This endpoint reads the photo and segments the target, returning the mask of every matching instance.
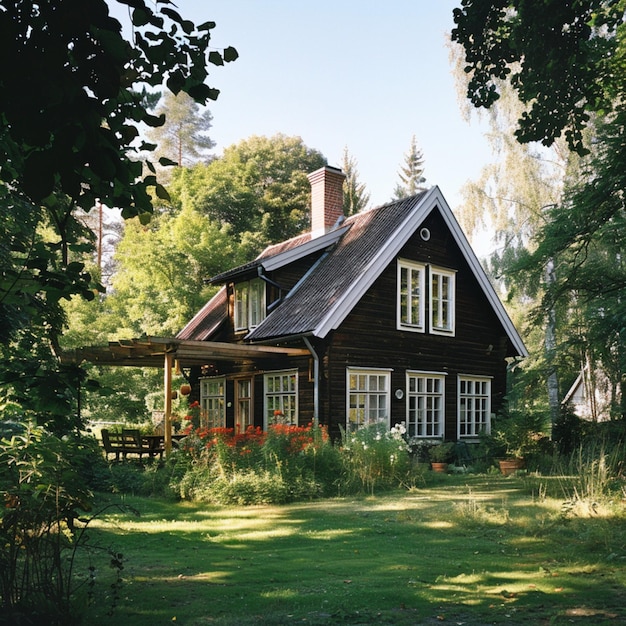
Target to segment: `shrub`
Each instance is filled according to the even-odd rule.
[[[388,430],[384,424],[373,424],[351,432],[342,431],[341,457],[342,461],[342,471],[340,487],[343,494],[362,491],[374,494],[375,488],[388,488],[405,484],[410,478],[411,465],[408,446],[404,438],[406,431],[403,425],[399,424]]]
[[[196,428],[182,441],[179,461],[187,467],[175,486],[180,497],[224,504],[282,503],[297,500],[308,499],[336,493],[336,482],[340,466],[339,453],[332,445],[324,428],[309,425],[305,427],[275,423],[265,433],[259,428],[250,427],[243,433],[236,433],[233,429],[219,428]]]
[[[83,514],[92,508],[92,496],[82,472],[87,472],[93,449],[92,443],[81,438],[62,440],[37,427],[25,425],[20,435],[0,439],[0,593],[0,606],[3,620],[7,623],[66,625],[76,623],[80,607],[78,599],[81,593],[84,601],[88,599],[95,581],[93,565],[80,575],[75,572],[75,558],[79,549],[87,547],[85,529],[92,518],[84,518]],[[116,554],[113,560],[121,567],[121,556]]]

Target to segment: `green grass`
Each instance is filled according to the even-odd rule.
[[[113,512],[93,525],[91,542],[113,546],[125,555],[124,583],[120,600],[112,616],[104,615],[109,602],[105,600],[86,623],[143,626],[175,623],[188,625],[377,624],[569,624],[574,623],[615,624],[626,619],[626,518],[620,509],[597,509],[587,518],[572,510],[563,513],[561,500],[530,496],[516,479],[443,476],[426,488],[372,497],[335,499],[282,506],[222,507],[134,498],[124,500],[142,513],[139,517]],[[109,572],[100,571],[99,591],[107,590]]]

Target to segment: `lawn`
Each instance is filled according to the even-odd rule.
[[[423,488],[358,498],[334,499],[281,506],[223,507],[126,497],[123,502],[139,510],[140,517],[111,510],[92,525],[90,542],[115,548],[124,555],[122,594],[112,615],[106,615],[111,600],[101,597],[99,607],[86,623],[143,626],[173,623],[188,625],[393,624],[614,624],[626,621],[626,516],[623,511],[564,506],[562,500],[533,496],[519,479],[497,477],[439,477]],[[99,569],[99,594],[108,590],[111,572]]]

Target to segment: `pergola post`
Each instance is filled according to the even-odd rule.
[[[173,354],[165,352],[164,375],[164,444],[166,457],[170,454],[172,446],[172,422],[171,418],[172,400],[172,380]]]

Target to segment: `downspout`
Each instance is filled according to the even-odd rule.
[[[303,340],[309,351],[310,351],[313,358],[314,393],[313,402],[314,406],[313,411],[313,422],[314,426],[319,426],[319,397],[320,393],[319,386],[319,357],[308,338],[304,335]]]

